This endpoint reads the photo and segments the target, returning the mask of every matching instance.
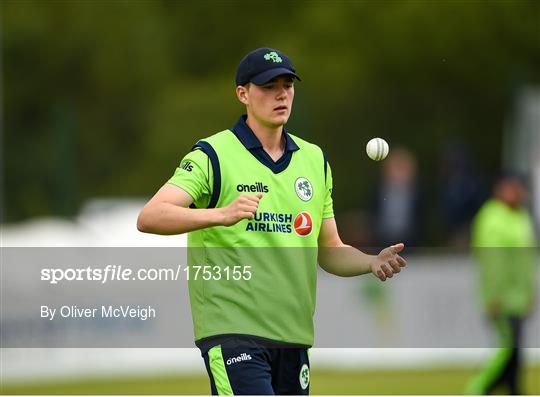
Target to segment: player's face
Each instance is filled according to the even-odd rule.
[[[250,84],[246,89],[245,94],[245,101],[241,101],[247,105],[248,117],[254,118],[263,125],[274,128],[285,125],[291,113],[292,105],[294,97],[294,81],[293,77],[284,75],[285,76],[279,76],[264,85],[258,86],[254,84]]]

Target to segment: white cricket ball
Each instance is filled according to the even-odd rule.
[[[373,160],[378,161],[382,160],[386,158],[389,152],[389,145],[384,139],[380,138],[373,138],[367,143],[366,148],[366,152],[369,157]]]

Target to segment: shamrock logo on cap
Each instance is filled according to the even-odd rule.
[[[275,63],[280,63],[282,62],[282,58],[274,51],[267,53],[264,55],[264,59],[267,60],[271,60]]]

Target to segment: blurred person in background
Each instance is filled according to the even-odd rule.
[[[534,164],[532,170],[533,190],[532,198],[533,208],[533,212],[535,217],[535,221],[537,236],[540,232],[540,148],[538,148],[536,154]]]
[[[500,385],[507,386],[510,394],[515,395],[520,394],[520,384],[519,379],[521,358],[520,351],[523,322],[532,309],[534,298],[535,266],[535,255],[534,248],[536,244],[532,218],[524,205],[527,195],[526,185],[520,176],[508,173],[501,176],[495,184],[492,198],[483,204],[473,221],[471,245],[478,265],[479,286],[483,307],[498,338],[498,348],[479,373],[470,380],[466,388],[466,394],[490,394]]]
[[[417,179],[417,167],[415,158],[411,152],[403,148],[395,148],[383,164],[381,181],[377,189],[373,207],[374,221],[374,238],[376,246],[385,246],[391,241],[398,239],[410,247],[416,245],[419,240],[422,207],[421,202],[421,195]]]
[[[417,245],[420,237],[421,217],[422,210],[421,195],[417,175],[417,164],[414,155],[408,150],[404,148],[395,148],[390,153],[387,158],[382,164],[382,177],[378,179],[379,183],[375,192],[372,207],[373,218],[371,223],[373,230],[371,238],[375,247],[382,247],[397,239],[406,244],[409,248]],[[394,315],[388,294],[389,290],[375,279],[365,278],[359,280],[360,291],[359,296],[360,303],[368,308],[375,326],[379,346],[384,346],[395,330],[395,326],[392,320]]]
[[[447,144],[442,153],[441,174],[442,187],[441,192],[442,218],[444,222],[444,230],[448,233],[447,237],[450,246],[466,248],[469,240],[469,229],[470,223],[486,196],[481,179],[477,172],[470,154],[470,148],[463,143],[452,142]]]

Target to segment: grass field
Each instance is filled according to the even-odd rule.
[[[465,383],[473,373],[473,369],[437,369],[435,370],[364,371],[342,371],[338,372],[324,371],[314,371],[312,375],[311,394],[413,394],[417,395],[428,394],[462,394]],[[148,378],[141,377],[108,379],[74,380],[68,382],[14,386],[6,385],[2,386],[1,394],[154,394],[160,395],[177,394],[209,394],[208,380],[203,376],[165,376]],[[540,366],[526,368],[523,380],[524,390],[527,394],[540,394]],[[499,391],[504,394],[504,389]]]

